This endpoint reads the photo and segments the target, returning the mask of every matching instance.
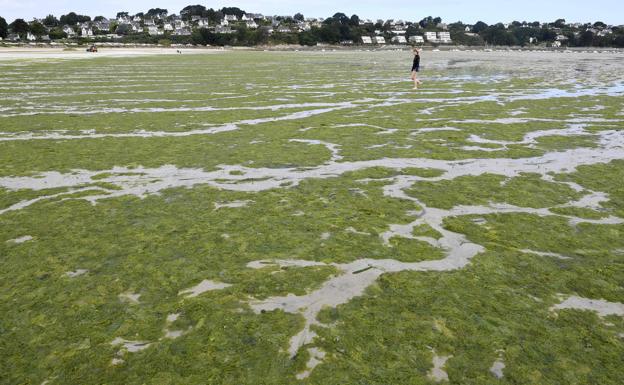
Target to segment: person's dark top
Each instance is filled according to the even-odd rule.
[[[412,67],[412,71],[419,71],[420,61],[420,55],[418,54],[414,56],[413,66]]]

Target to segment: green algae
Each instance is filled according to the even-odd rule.
[[[312,292],[340,272],[332,263],[348,263],[364,258],[417,262],[443,259],[446,251],[417,239],[391,238],[387,247],[381,236],[391,224],[412,222],[421,209],[502,203],[549,210],[550,216],[514,213],[446,218],[444,227],[487,249],[461,270],[445,272],[405,272],[382,275],[362,296],[318,314],[313,344],[328,355],[302,384],[428,384],[433,354],[451,356],[445,367],[452,384],[620,384],[624,319],[575,309],[551,311],[560,293],[624,303],[623,225],[571,224],[568,216],[590,219],[624,215],[623,161],[583,166],[547,181],[533,173],[510,178],[492,173],[438,181],[443,169],[367,167],[329,178],[321,176],[255,193],[221,190],[203,185],[167,189],[146,197],[124,196],[98,200],[95,205],[83,199],[120,189],[104,179],[136,175],[109,171],[114,167],[179,167],[217,170],[221,165],[305,169],[331,163],[333,154],[326,146],[295,142],[290,139],[319,140],[337,145],[340,162],[398,158],[457,160],[477,158],[524,158],[577,148],[597,148],[599,132],[621,129],[621,96],[598,95],[534,100],[504,98],[518,94],[538,94],[552,87],[573,92],[573,85],[547,69],[539,79],[532,68],[492,69],[492,65],[426,70],[425,93],[410,93],[403,53],[379,52],[312,53],[232,52],[216,55],[182,55],[141,58],[97,58],[74,65],[61,61],[8,64],[0,97],[3,115],[0,120],[2,134],[58,132],[62,135],[116,134],[162,132],[179,134],[249,119],[271,119],[257,124],[238,124],[235,130],[205,135],[0,141],[0,176],[32,176],[44,171],[72,172],[78,168],[98,172],[80,193],[64,189],[0,191],[0,210],[25,200],[64,194],[0,216],[0,352],[0,383],[71,384],[292,384],[310,357],[305,346],[291,359],[287,352],[289,341],[304,325],[303,316],[278,310],[254,313],[248,305],[251,301]],[[560,182],[574,182],[586,189],[608,194],[599,211],[567,205],[585,195]],[[385,186],[406,175],[420,178],[406,192],[424,205],[383,195]],[[273,259],[324,261],[326,266],[248,269],[248,262]],[[541,136],[534,143],[522,142],[528,133],[568,128],[587,118],[586,134]],[[178,294],[206,279],[233,285],[190,298]],[[305,103],[347,103],[344,108],[290,120],[272,120],[320,108]],[[117,337],[152,344],[134,354],[110,343]],[[427,224],[414,227],[411,236],[440,239],[443,235]],[[468,151],[473,136],[516,144],[477,143],[479,147],[501,151]],[[504,377],[497,380],[488,370],[499,356],[505,362]],[[215,202],[250,201],[246,207],[215,210]],[[136,304],[119,298],[125,293],[140,295]],[[166,330],[183,331],[179,338],[165,338]],[[555,253],[568,259],[530,253],[525,250]],[[85,268],[87,273],[73,278],[66,273]],[[7,242],[28,235],[34,239],[23,243]],[[174,322],[166,321],[170,314],[180,314]],[[239,183],[267,180],[250,177]],[[499,103],[487,98],[501,94]],[[264,107],[294,105],[273,110]]]

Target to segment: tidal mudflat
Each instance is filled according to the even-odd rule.
[[[222,52],[203,55],[106,55],[102,57],[0,55],[0,284],[0,383],[109,384],[434,384],[621,384],[624,352],[624,129],[624,53],[426,52],[423,56],[423,89],[413,92],[408,77],[411,57],[405,52]]]

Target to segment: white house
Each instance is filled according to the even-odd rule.
[[[215,33],[224,34],[230,34],[235,32],[230,28],[232,27],[219,25],[215,27]]]
[[[68,37],[72,37],[76,34],[73,28],[67,25],[63,27],[63,31]]]
[[[253,20],[246,14],[243,14],[241,18],[242,22],[243,21]]]
[[[222,19],[220,25],[223,26],[228,26],[229,24],[228,20],[226,19]]]
[[[190,36],[191,34],[191,29],[187,27],[183,27],[179,28],[176,28],[175,32],[173,33],[174,35],[183,36]]]
[[[427,41],[432,42],[437,42],[438,37],[436,32],[425,32],[425,36],[424,36]]]
[[[286,26],[280,26],[277,28],[277,32],[280,33],[291,33],[292,31],[290,27]]]
[[[88,38],[93,37],[93,32],[91,28],[87,27],[83,27],[81,31],[81,36],[84,37]]]
[[[27,35],[26,39],[29,41],[34,41],[36,40],[36,36],[34,35],[30,32],[28,32]]]
[[[392,36],[391,42],[395,44],[407,44],[407,40],[406,40],[405,36],[394,36],[393,38]]]
[[[154,26],[155,25],[155,21],[152,19],[147,19],[147,17],[144,21],[144,25],[148,27],[150,26]]]
[[[258,24],[252,19],[248,20],[247,19],[246,24],[247,28],[251,29],[255,29],[258,28]]]
[[[365,44],[372,44],[372,38],[368,36],[362,36],[362,43]]]
[[[175,30],[172,24],[170,23],[164,23],[164,25],[163,27],[164,31],[168,31],[170,32]]]
[[[198,26],[201,27],[208,27],[209,25],[209,20],[207,19],[200,19],[197,23]]]
[[[157,28],[159,27],[152,25],[154,26],[148,26],[148,31],[149,35],[154,36],[160,35],[164,33],[162,31]]]
[[[238,17],[235,15],[225,15],[225,20],[234,22],[238,21]]]
[[[266,34],[271,35],[274,33],[274,28],[270,26],[263,26],[259,28],[261,29],[260,30],[264,31]]]
[[[186,23],[182,20],[177,20],[173,23],[177,31],[177,29],[186,27]]]
[[[373,42],[373,43],[378,44],[386,44],[385,38],[381,36],[376,36],[372,38]]]
[[[442,43],[448,44],[452,43],[450,32],[439,32],[437,35],[438,41]]]
[[[420,43],[420,44],[424,43],[424,39],[423,36],[415,35],[409,37],[409,42],[412,43]]]
[[[560,34],[561,35],[557,35],[555,39],[557,41],[564,42],[562,41],[567,41],[568,39],[569,38],[565,36]]]

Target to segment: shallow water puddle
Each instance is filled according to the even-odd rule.
[[[223,283],[210,280],[204,280],[192,288],[191,288],[180,291],[177,295],[182,295],[188,298],[196,297],[203,293],[210,291],[217,290],[221,290],[226,288],[232,286],[231,284]]]

